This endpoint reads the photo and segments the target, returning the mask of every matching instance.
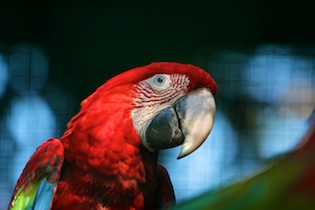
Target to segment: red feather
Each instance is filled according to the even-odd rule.
[[[50,139],[42,144],[31,157],[21,175],[18,180],[15,188],[14,193],[15,194],[17,190],[24,187],[27,183],[33,182],[47,176],[47,182],[54,183],[58,182],[62,164],[64,157],[64,152],[63,147],[61,143],[58,139]]]
[[[47,182],[57,185],[60,175],[61,169],[64,159],[64,149],[62,143],[57,139],[50,139],[43,143],[30,158],[16,184],[10,204],[10,205],[18,191],[22,188],[25,193],[30,186],[43,180],[47,180]]]

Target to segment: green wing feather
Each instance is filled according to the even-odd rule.
[[[42,209],[50,209],[52,200],[60,177],[61,168],[63,163],[64,157],[64,149],[62,143],[57,139],[50,139],[42,144],[31,157],[24,169],[16,184],[9,207],[10,210],[33,209],[31,210]]]

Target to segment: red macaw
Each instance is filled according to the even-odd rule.
[[[10,204],[8,209],[142,209],[171,208],[175,201],[174,191],[166,169],[157,162],[158,150],[176,146],[182,144],[178,158],[184,157],[198,148],[208,136],[212,128],[215,114],[215,105],[214,96],[218,89],[214,80],[207,72],[193,65],[168,62],[158,62],[145,66],[136,68],[115,76],[100,87],[91,95],[81,103],[81,108],[78,114],[74,116],[68,124],[68,128],[60,139],[51,139],[42,144],[31,157],[17,182]]]

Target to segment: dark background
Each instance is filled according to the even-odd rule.
[[[31,41],[41,44],[47,50],[50,57],[50,79],[63,83],[69,84],[69,88],[74,89],[78,100],[86,96],[107,78],[126,69],[156,61],[175,61],[189,63],[194,61],[193,55],[204,51],[208,54],[214,53],[223,48],[244,48],[248,49],[264,43],[275,43],[305,45],[313,45],[315,40],[315,28],[314,1],[199,1],[189,2],[181,1],[140,1],[108,3],[104,1],[96,1],[92,3],[83,3],[83,1],[10,1],[0,3],[0,45],[4,51],[9,49],[12,45],[22,41]]]

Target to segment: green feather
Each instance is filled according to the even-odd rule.
[[[28,186],[25,188],[20,188],[16,194],[12,202],[12,206],[11,206],[10,210],[17,210],[26,209],[24,210],[32,209],[37,192],[41,182],[39,181],[34,183],[33,183]]]

